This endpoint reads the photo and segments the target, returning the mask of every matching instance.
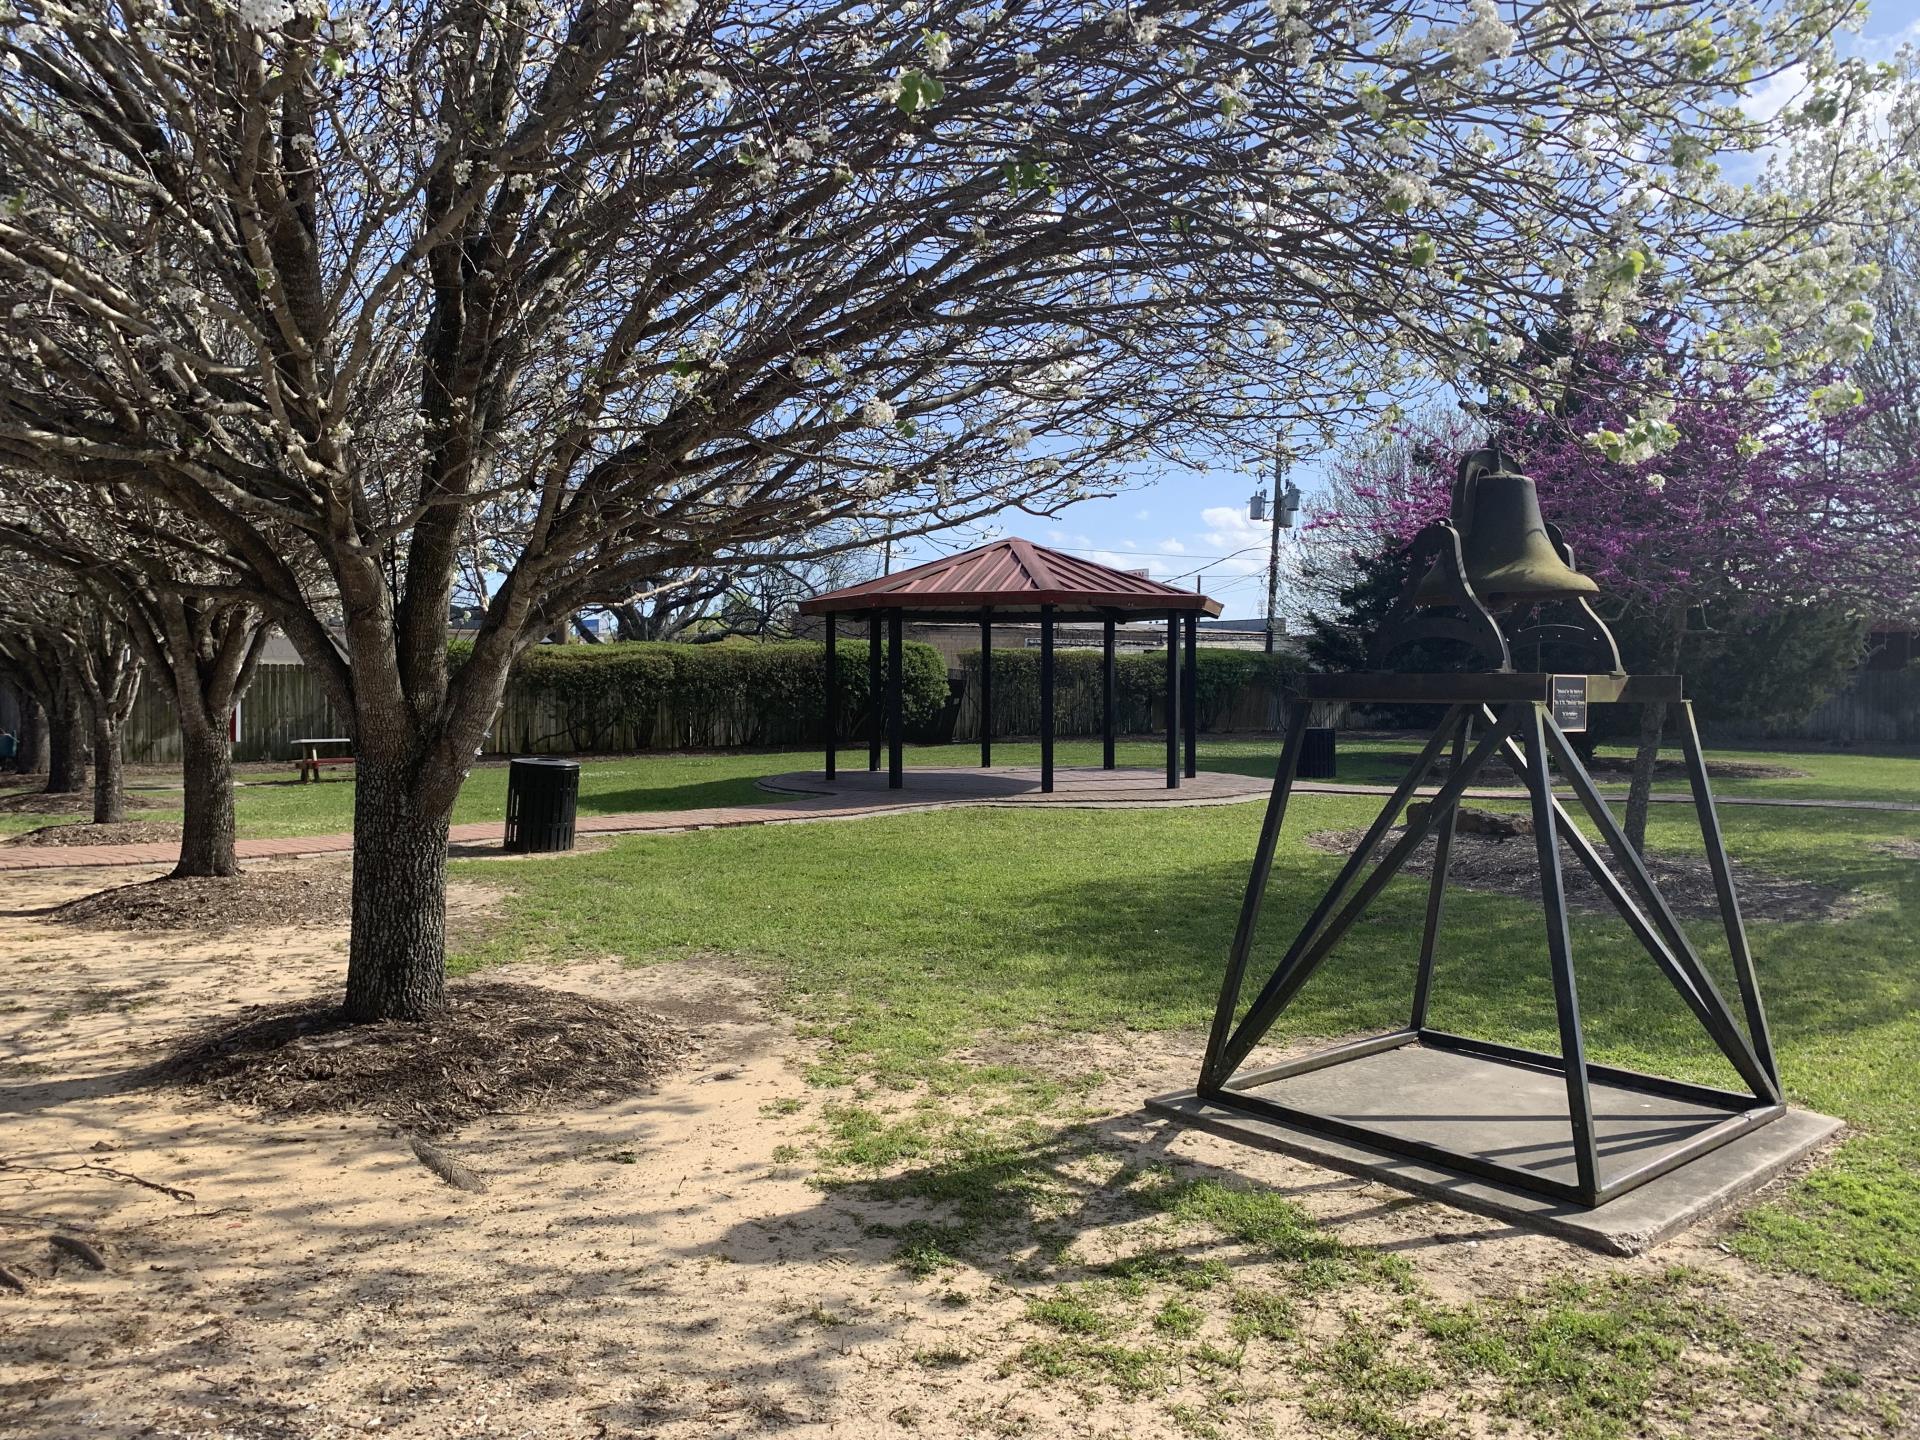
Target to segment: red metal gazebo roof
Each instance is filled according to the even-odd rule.
[[[993,610],[997,612],[1031,612],[1046,604],[1065,614],[1123,612],[1163,614],[1169,611],[1191,612],[1218,617],[1223,606],[1210,597],[1012,537],[803,601],[798,607],[801,614],[906,610]]]

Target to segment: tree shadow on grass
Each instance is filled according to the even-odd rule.
[[[732,777],[668,786],[635,785],[611,790],[582,790],[578,802],[579,814],[596,815],[731,807],[773,803],[784,797],[758,787],[755,777]],[[778,766],[769,766],[768,775],[779,773]]]

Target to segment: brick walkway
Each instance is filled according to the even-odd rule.
[[[759,782],[781,798],[762,804],[579,817],[577,834],[678,833],[711,828],[850,819],[957,807],[1047,805],[1064,808],[1142,808],[1236,804],[1267,796],[1271,782],[1260,777],[1206,770],[1174,790],[1166,790],[1163,771],[1137,768],[1111,771],[1060,767],[1052,795],[1040,793],[1038,767],[1004,767],[992,771],[908,769],[903,791],[888,791],[884,772],[844,771],[831,783],[819,772],[789,772]],[[0,872],[109,866],[167,866],[178,858],[176,842],[111,846],[0,846]],[[351,834],[238,840],[235,851],[242,860],[345,853],[352,849]],[[1899,802],[1716,797],[1721,808],[1742,806],[1920,812],[1920,805]],[[503,821],[490,820],[451,826],[449,848],[469,853],[501,850]],[[1384,796],[1391,787],[1300,780],[1296,793]],[[1514,789],[1473,788],[1464,792],[1467,799],[1516,799]],[[1688,794],[1658,793],[1651,798],[1658,803],[1692,804]]]

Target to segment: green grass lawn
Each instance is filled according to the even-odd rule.
[[[773,976],[795,1012],[831,1043],[819,1080],[964,1086],[982,1077],[955,1052],[989,1039],[1008,1051],[994,1080],[1026,1080],[1045,1042],[1096,1029],[1195,1030],[1208,1020],[1260,818],[1259,805],[1143,812],[954,811],[788,830],[742,829],[624,841],[604,854],[484,870],[488,884],[510,883],[512,926],[463,965],[527,956],[619,955],[639,964],[719,952]],[[1835,1160],[1748,1219],[1737,1244],[1758,1261],[1823,1276],[1857,1299],[1920,1316],[1920,966],[1913,957],[1920,875],[1875,843],[1920,837],[1920,815],[1738,808],[1725,814],[1730,849],[1747,863],[1864,893],[1862,912],[1841,922],[1752,925],[1752,939],[1792,1099],[1846,1119],[1857,1131]],[[1520,900],[1458,891],[1451,900],[1432,1018],[1437,1025],[1549,1050],[1557,1049],[1538,915]],[[1576,915],[1575,937],[1590,1051],[1596,1059],[1724,1084],[1731,1077],[1652,967],[1610,919]],[[1403,1024],[1424,889],[1417,877],[1398,878],[1285,1018],[1279,1036],[1337,1036]],[[1299,796],[1276,865],[1261,942],[1269,965],[1338,866],[1300,842],[1304,831],[1362,825],[1373,813],[1366,797]],[[1650,838],[1656,848],[1698,851],[1688,808],[1656,808]],[[1712,923],[1691,927],[1709,960],[1725,949]]]

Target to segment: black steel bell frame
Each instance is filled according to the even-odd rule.
[[[1313,676],[1293,706],[1197,1088],[1199,1098],[1216,1106],[1380,1149],[1589,1208],[1638,1187],[1784,1113],[1778,1072],[1691,705],[1681,698],[1678,676],[1586,675],[1593,703],[1671,704],[1677,713],[1689,782],[1746,1022],[1742,1028],[1551,712],[1552,675],[1497,673],[1428,675],[1377,673]],[[1476,775],[1498,754],[1524,777],[1531,807],[1561,1052],[1556,1055],[1435,1030],[1426,1021],[1459,800]],[[1291,1077],[1414,1043],[1564,1075],[1576,1175],[1572,1183],[1496,1160],[1296,1108],[1250,1091]],[[1271,975],[1240,1016],[1240,1001],[1276,847],[1298,765],[1309,703],[1339,701],[1445,705],[1445,715]],[[1748,1088],[1746,1094],[1592,1063],[1585,1056],[1560,852],[1563,838]],[[1437,839],[1407,1026],[1274,1066],[1242,1073],[1247,1058],[1344,934],[1430,833]],[[1727,1110],[1728,1117],[1624,1174],[1602,1178],[1589,1086],[1593,1082]],[[1369,860],[1445,750],[1452,763],[1433,800],[1361,881]],[[1612,868],[1553,792],[1548,756],[1605,842]]]

